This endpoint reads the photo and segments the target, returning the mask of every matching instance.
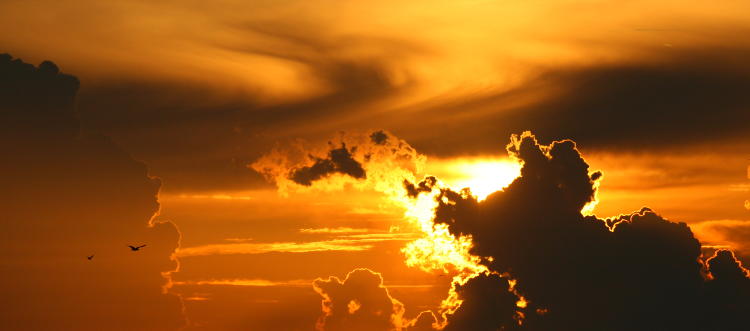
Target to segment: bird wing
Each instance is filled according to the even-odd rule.
[[[143,245],[141,245],[136,248],[141,248],[147,246],[145,244]]]
[[[133,249],[137,249],[138,248],[131,245],[128,245],[129,248]]]

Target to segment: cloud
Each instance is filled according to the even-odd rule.
[[[746,323],[747,312],[750,310],[750,273],[736,259],[732,252],[727,250],[718,250],[713,257],[707,261],[709,271],[712,278],[707,284],[707,301],[712,303],[708,308],[708,313],[711,317],[712,327],[716,329],[727,330],[740,330]]]
[[[444,188],[436,198],[435,223],[446,225],[455,236],[471,236],[473,246],[470,253],[483,258],[481,263],[496,273],[508,272],[517,282],[515,288],[525,299],[522,328],[537,330],[596,330],[673,329],[696,330],[709,329],[716,323],[728,325],[746,315],[750,296],[739,295],[734,298],[739,305],[731,306],[705,299],[717,293],[705,276],[706,270],[701,258],[701,245],[686,224],[668,221],[649,209],[608,219],[582,215],[580,210],[595,200],[601,173],[590,169],[571,140],[556,141],[548,145],[540,144],[531,133],[513,137],[506,150],[522,164],[521,175],[502,191],[491,194],[482,202],[472,196]],[[487,291],[480,291],[474,302],[470,299],[459,307],[471,315],[481,315],[483,310],[497,305],[498,296],[486,295]],[[718,257],[727,261],[730,270],[740,270],[733,257],[721,252]],[[466,323],[455,315],[448,318],[448,328]],[[506,302],[502,315],[512,316],[514,307]],[[718,266],[719,260],[715,258],[708,262],[710,273],[712,263]],[[747,277],[737,277],[745,282]]]
[[[406,211],[407,218],[415,211],[419,220],[425,211],[429,213],[427,225],[419,223],[426,234],[403,249],[409,266],[419,266],[427,271],[456,272],[450,291],[437,313],[426,313],[414,320],[402,319],[401,328],[423,327],[451,330],[487,330],[506,329],[549,330],[624,330],[643,329],[645,324],[658,329],[705,329],[722,319],[728,322],[746,313],[706,299],[714,295],[722,295],[711,285],[711,272],[702,258],[702,246],[685,223],[670,222],[649,208],[605,219],[581,213],[597,202],[597,191],[604,174],[590,168],[572,140],[556,141],[548,145],[540,144],[533,134],[526,132],[512,137],[507,149],[509,156],[521,165],[520,176],[502,190],[490,194],[482,201],[468,189],[454,190],[432,175],[418,183],[412,180],[416,173],[403,170],[388,174],[386,169],[381,178],[399,188],[401,197],[413,199],[415,209]],[[294,169],[293,156],[276,151],[272,162],[253,164],[270,178],[283,181],[289,169]],[[374,159],[367,153],[358,153],[363,169],[378,168],[378,160],[393,160],[389,158]],[[349,301],[338,305],[355,312],[362,308],[359,301]],[[379,148],[370,133],[370,143],[351,144],[370,151]],[[329,184],[318,180],[312,188],[318,189]],[[739,296],[740,302],[750,301],[750,297]],[[425,197],[432,199],[433,205],[424,201]],[[355,183],[372,181],[368,178]]]
[[[383,285],[383,280],[380,274],[367,269],[356,269],[346,275],[343,281],[336,277],[330,277],[326,280],[318,279],[313,282],[313,287],[323,298],[323,314],[318,321],[316,330],[323,331],[351,330],[374,331],[401,330],[402,319],[404,311],[403,305],[397,300],[391,297],[388,291]]]
[[[458,298],[462,302],[456,311],[448,315],[449,322],[443,330],[450,331],[462,331],[467,330],[480,331],[513,330],[519,325],[522,318],[517,312],[517,303],[520,298],[517,294],[513,293],[511,285],[507,277],[503,277],[496,274],[482,274],[470,279],[464,285],[457,285],[455,290]]]
[[[248,243],[214,244],[182,248],[176,254],[181,257],[226,254],[259,254],[273,252],[303,253],[325,251],[363,251],[371,248],[373,246],[361,240],[354,240],[334,239],[332,240],[299,243],[294,242],[258,243]]]
[[[411,331],[430,331],[439,329],[439,324],[436,317],[433,312],[429,311],[423,311],[411,322],[409,324],[406,330]]]
[[[271,22],[234,22],[234,18],[216,28],[242,37],[233,42],[227,42],[221,38],[210,38],[209,53],[203,55],[211,61],[196,61],[193,56],[177,70],[178,75],[153,76],[154,71],[142,71],[135,75],[114,75],[118,80],[106,76],[85,88],[80,99],[81,116],[85,125],[102,130],[120,141],[140,159],[147,160],[154,173],[163,177],[167,191],[223,190],[268,187],[258,173],[246,171],[245,165],[256,159],[276,141],[290,135],[312,137],[331,130],[325,123],[336,123],[356,115],[364,114],[409,90],[415,83],[401,62],[421,51],[397,38],[378,40],[363,36],[333,36],[319,24]],[[218,54],[231,54],[242,65],[201,70],[201,64],[215,63]],[[174,59],[184,53],[184,49],[168,58]],[[186,75],[199,75],[200,79],[182,78]],[[218,61],[227,64],[231,61]]]
[[[541,140],[550,141],[558,137],[567,137],[591,149],[630,151],[658,151],[712,143],[707,150],[748,138],[746,127],[750,120],[750,96],[744,92],[750,81],[750,65],[741,60],[750,54],[750,46],[739,44],[732,47],[681,48],[674,50],[643,48],[640,55],[614,62],[574,66],[538,68],[538,73],[516,88],[496,92],[447,98],[439,103],[413,107],[413,111],[393,122],[383,117],[384,126],[397,132],[424,153],[446,156],[493,153],[498,148],[498,143],[513,132],[534,131]],[[437,136],[420,134],[436,127],[459,134]]]
[[[691,228],[704,245],[730,247],[736,251],[742,257],[750,253],[750,221],[736,220],[714,220],[691,224]]]
[[[385,193],[390,196],[400,196],[404,179],[414,180],[414,175],[421,172],[426,158],[404,141],[382,130],[365,133],[349,133],[341,132],[336,139],[330,140],[325,148],[318,144],[301,141],[285,145],[280,144],[248,166],[276,184],[282,194],[297,190],[309,189],[337,190],[346,185],[351,185],[362,189],[366,188]],[[374,135],[379,136],[376,140],[371,137]]]
[[[300,185],[311,186],[313,181],[330,176],[331,174],[338,173],[350,176],[356,179],[362,179],[366,178],[366,174],[361,164],[352,158],[352,155],[344,143],[340,148],[331,149],[328,153],[328,157],[324,159],[320,158],[316,158],[314,164],[292,169],[289,175],[289,179]]]
[[[369,229],[363,228],[336,227],[338,228],[310,228],[300,229],[300,232],[305,233],[364,233],[369,232]]]
[[[309,287],[311,280],[298,280],[278,281],[263,279],[212,279],[210,280],[184,281],[175,281],[173,285],[215,285],[261,287],[275,287],[279,286],[286,287]]]
[[[301,253],[328,251],[361,251],[370,250],[374,243],[390,241],[406,241],[413,240],[417,235],[410,233],[384,233],[350,234],[354,229],[338,228],[336,229],[302,229],[315,231],[301,231],[310,234],[335,234],[334,238],[328,240],[304,242],[282,242],[260,243],[250,243],[240,242],[245,240],[234,238],[230,241],[238,241],[237,243],[223,244],[214,244],[181,248],[175,254],[180,257],[235,254],[260,254],[272,252]]]
[[[461,284],[455,282],[452,293],[456,296],[448,300],[459,300],[461,304],[457,309],[443,312],[443,319],[448,318],[450,323],[441,322],[432,311],[422,311],[413,319],[406,318],[403,304],[391,296],[385,286],[381,275],[368,269],[355,269],[349,273],[343,281],[335,277],[330,277],[326,280],[318,279],[313,282],[313,287],[323,298],[323,315],[318,319],[317,330],[324,331],[342,330],[413,331],[432,331],[436,330],[457,331],[475,330],[477,331],[512,330],[520,325],[523,315],[515,311],[521,297],[513,290],[514,282],[503,276],[493,273],[483,273]]]
[[[403,183],[406,190],[406,194],[410,197],[415,198],[421,193],[427,193],[431,192],[436,185],[437,181],[436,177],[432,176],[428,176],[417,184],[414,184],[409,181],[405,179]]]
[[[76,77],[58,72],[59,68],[53,63],[49,61],[44,61],[37,67],[17,59],[13,59],[9,54],[0,54],[0,98],[2,98],[2,117],[0,133],[4,139],[8,139],[13,136],[23,136],[27,139],[36,139],[59,138],[72,139],[78,132],[78,123],[74,110],[74,99],[80,83]]]
[[[382,130],[381,130],[373,132],[370,136],[370,137],[373,143],[380,145],[384,145],[387,141],[388,139],[388,135]]]
[[[244,9],[229,13],[223,8],[191,8],[177,4],[106,5],[95,15],[86,15],[78,8],[48,2],[49,11],[63,13],[52,18],[39,14],[35,6],[16,2],[7,4],[7,13],[6,28],[21,24],[36,28],[3,37],[9,47],[20,47],[31,55],[54,50],[69,63],[87,71],[88,82],[80,99],[83,124],[108,133],[140,159],[148,161],[153,173],[164,177],[164,190],[177,191],[263,187],[262,177],[243,168],[276,140],[290,135],[307,138],[342,128],[352,129],[389,128],[427,153],[444,156],[495,151],[498,142],[512,132],[531,129],[547,138],[568,136],[591,147],[628,147],[627,139],[637,139],[639,149],[668,145],[677,140],[656,136],[663,132],[676,133],[680,141],[696,142],[692,136],[742,135],[745,100],[741,87],[747,85],[746,47],[741,37],[747,28],[706,13],[719,9],[707,2],[705,10],[689,10],[692,19],[714,21],[704,25],[688,20],[672,28],[676,19],[661,17],[643,27],[644,23],[610,4],[606,10],[623,21],[614,21],[617,33],[600,34],[611,29],[592,29],[585,19],[561,24],[554,37],[539,33],[535,20],[496,20],[496,13],[523,11],[525,16],[549,22],[547,15],[558,10],[536,10],[534,6],[483,2],[480,6],[457,3],[431,4],[430,10],[405,8],[398,2],[377,5],[372,9],[385,13],[449,16],[448,22],[465,36],[491,34],[498,42],[488,43],[481,38],[456,38],[448,44],[440,29],[425,29],[409,19],[374,20],[355,6],[340,9],[358,18],[334,25],[327,15],[329,2],[292,3],[235,4]],[[121,19],[129,15],[158,21],[161,12],[170,12],[178,19],[160,21],[164,28],[156,32],[137,21]],[[487,30],[507,31],[506,23],[516,32],[509,40]],[[56,31],[54,40],[38,37],[34,30]],[[435,126],[460,134],[432,135]],[[80,20],[72,25],[63,18],[79,12]],[[576,9],[574,15],[596,17],[600,14]],[[569,4],[551,4],[560,11],[571,11]],[[743,10],[721,9],[736,18]],[[110,26],[110,34],[94,28],[103,24]],[[668,38],[674,47],[664,49],[662,38]],[[660,11],[664,13],[684,12],[682,7]],[[105,47],[96,41],[106,37],[111,42]],[[137,44],[138,54],[128,52]],[[655,41],[656,48],[643,47]]]
[[[184,325],[186,320],[180,298],[167,292],[171,284],[171,273],[179,268],[173,251],[179,246],[180,234],[174,223],[152,221],[159,209],[157,198],[161,180],[149,176],[145,165],[137,161],[106,137],[79,131],[75,113],[75,99],[79,81],[75,77],[61,73],[52,62],[44,62],[36,67],[6,55],[0,55],[0,106],[1,126],[0,152],[4,161],[0,166],[3,183],[0,187],[2,218],[0,225],[7,247],[0,252],[4,280],[0,286],[4,299],[10,303],[0,314],[3,329],[10,330],[54,329],[95,330],[174,330]],[[147,244],[140,252],[131,252],[126,245]],[[93,254],[93,260],[85,259]]]

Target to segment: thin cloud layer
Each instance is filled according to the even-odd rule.
[[[0,58],[0,110],[2,126],[0,145],[3,160],[0,171],[3,175],[0,232],[4,233],[6,247],[0,253],[4,281],[0,286],[0,292],[7,304],[0,314],[0,323],[5,330],[174,330],[186,324],[180,297],[166,293],[171,285],[170,274],[178,269],[178,262],[173,255],[181,236],[173,223],[151,221],[160,208],[156,198],[160,185],[160,180],[148,176],[147,168],[105,137],[79,133],[74,104],[78,83],[75,77],[61,73],[52,62],[44,62],[36,67],[4,54]],[[131,251],[127,245],[144,245],[140,251]]]
[[[729,253],[721,252],[708,261],[708,270],[700,259],[701,246],[686,224],[670,222],[647,208],[632,214],[606,219],[581,215],[581,209],[595,200],[596,190],[602,173],[591,171],[571,140],[557,141],[549,145],[539,144],[533,135],[527,132],[513,138],[507,149],[509,154],[523,164],[520,176],[504,190],[491,194],[483,201],[478,201],[472,195],[441,188],[435,215],[435,224],[445,224],[455,236],[471,236],[474,245],[470,253],[483,257],[482,263],[493,271],[510,273],[518,282],[516,287],[526,300],[522,328],[533,330],[606,330],[667,329],[698,330],[712,329],[714,325],[722,325],[727,330],[739,328],[736,322],[749,313],[747,309],[750,296],[743,294],[742,285],[748,280],[746,272]],[[462,309],[479,311],[493,305],[497,297],[469,296],[461,305]],[[499,321],[485,319],[473,328],[493,330],[503,327]],[[723,292],[715,284],[728,277],[734,280],[725,283]],[[459,324],[455,319],[448,318],[448,326]],[[727,286],[736,290],[730,295]],[[512,314],[507,307],[504,313]]]
[[[710,143],[712,147],[740,143],[739,139],[747,139],[750,120],[750,96],[745,92],[750,85],[750,67],[744,59],[750,54],[750,47],[743,41],[729,46],[705,45],[701,47],[660,48],[642,48],[640,56],[611,63],[596,63],[580,66],[539,68],[539,73],[517,87],[509,90],[446,98],[443,102],[413,107],[414,115],[391,122],[384,118],[385,126],[393,129],[424,153],[440,155],[462,155],[494,152],[499,147],[498,142],[514,132],[534,131],[541,140],[550,141],[558,137],[568,137],[590,149],[617,151],[664,151]],[[448,132],[461,133],[434,138],[420,133],[439,126]]]

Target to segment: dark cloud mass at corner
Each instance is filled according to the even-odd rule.
[[[130,155],[104,136],[79,132],[74,103],[79,83],[75,77],[61,73],[53,63],[46,61],[36,67],[3,53],[0,57],[0,113],[2,126],[0,143],[2,183],[0,189],[1,231],[4,237],[0,260],[3,277],[0,293],[5,303],[0,313],[0,328],[7,330],[176,330],[186,323],[180,298],[165,291],[170,287],[170,273],[178,268],[173,255],[181,236],[172,222],[153,222],[152,218],[160,208],[156,197],[161,181],[149,176],[145,165],[132,159]],[[128,249],[128,244],[148,244],[136,254]]]
[[[482,202],[471,196],[444,188],[436,199],[438,203],[434,222],[447,224],[454,235],[471,235],[474,243],[472,254],[493,258],[484,262],[491,270],[508,273],[519,282],[515,287],[528,301],[521,330],[742,330],[750,313],[750,296],[747,291],[748,275],[730,251],[719,251],[705,263],[701,259],[701,246],[687,225],[666,220],[648,208],[607,220],[581,214],[581,209],[594,199],[600,173],[591,171],[571,140],[557,141],[549,145],[539,144],[534,136],[527,132],[519,136],[513,136],[507,152],[524,164],[520,176],[502,191],[495,192]],[[477,284],[485,288],[481,295],[467,295],[461,307],[476,314],[490,306],[497,314],[512,313],[513,305],[498,305],[497,296],[485,296],[490,286]],[[472,330],[496,330],[503,326],[500,321],[488,319],[473,320]],[[456,321],[449,317],[448,328]]]

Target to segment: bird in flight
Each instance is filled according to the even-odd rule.
[[[146,246],[145,243],[144,245],[136,246],[128,245],[129,248],[133,251],[138,251],[142,248]]]
[[[89,255],[91,256],[87,256],[88,261],[89,260],[92,260],[94,256],[95,255]]]

